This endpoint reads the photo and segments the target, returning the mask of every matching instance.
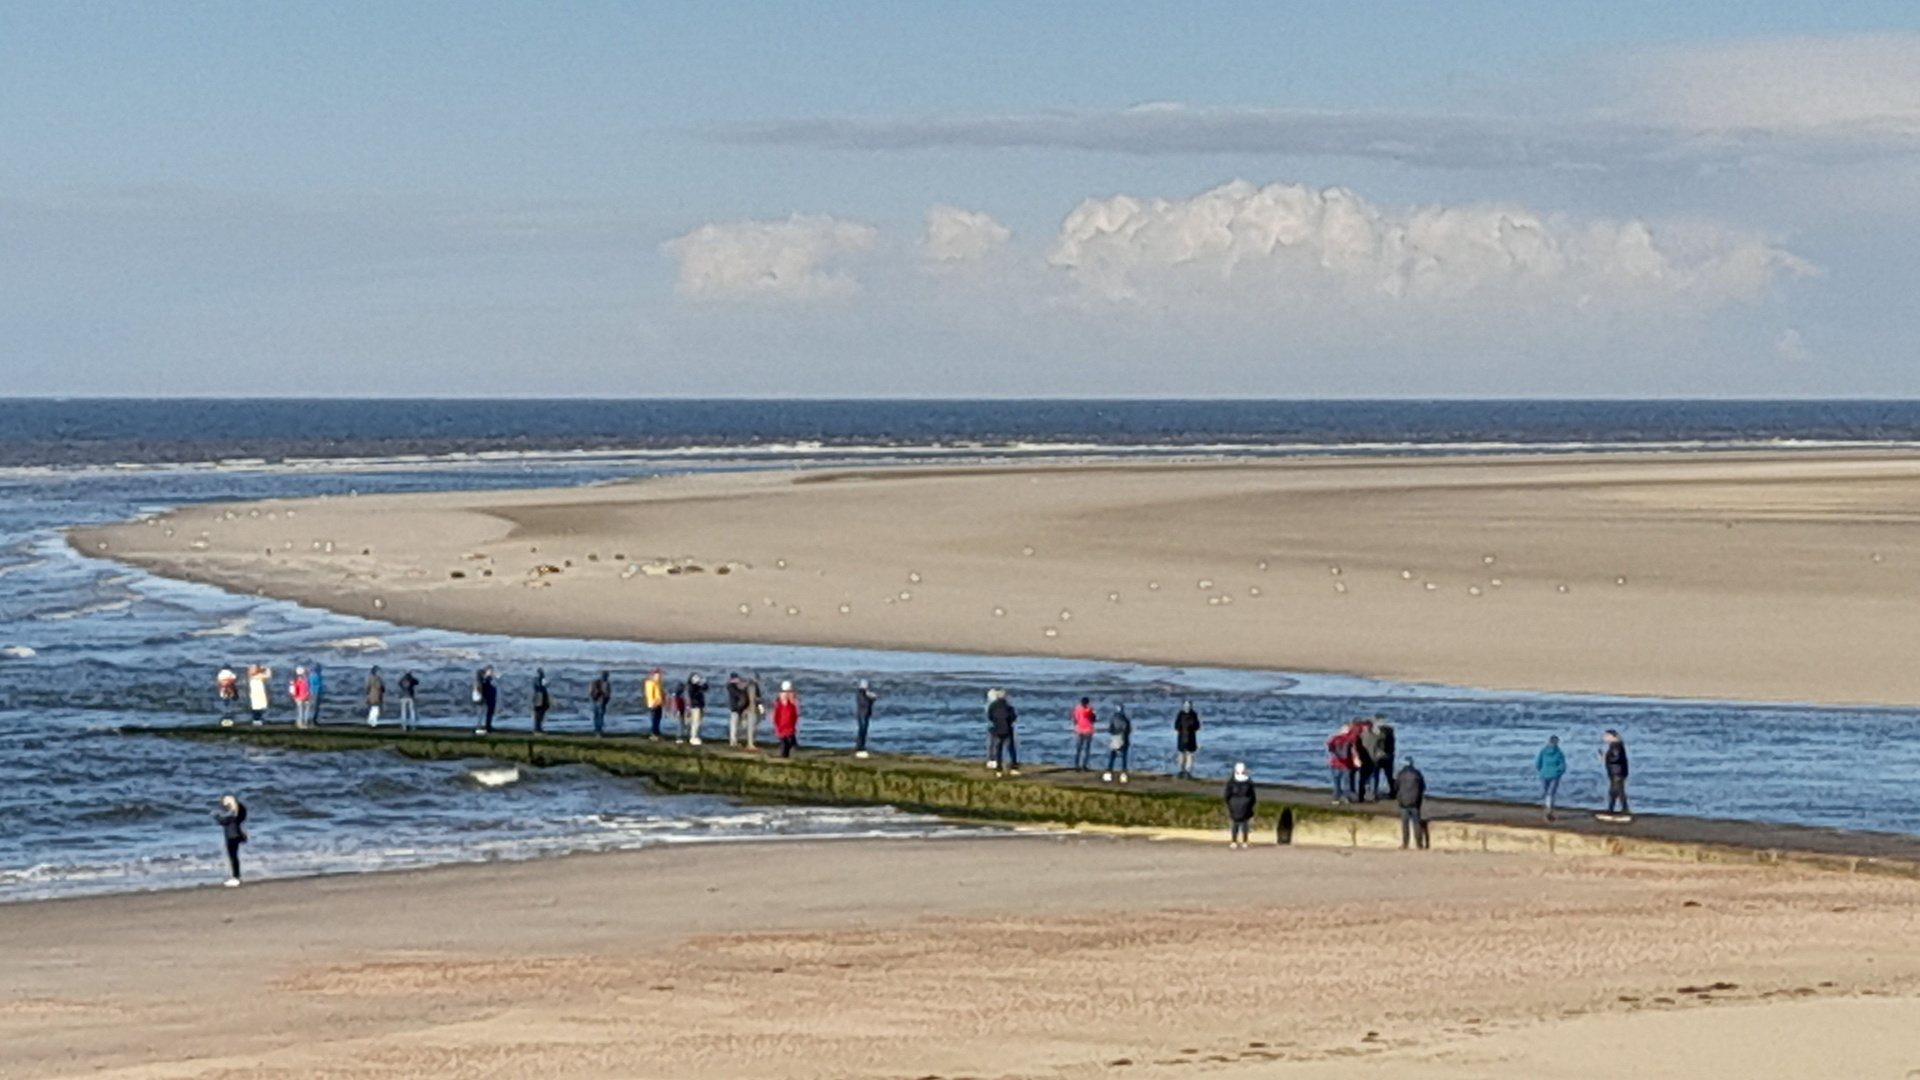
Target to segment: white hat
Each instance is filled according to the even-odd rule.
[[[793,685],[791,681],[783,681],[781,685],[781,691],[790,691],[793,689]]]

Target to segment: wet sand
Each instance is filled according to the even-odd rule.
[[[335,498],[187,508],[144,523],[78,531],[77,547],[172,575],[380,619],[480,632],[658,641],[736,641],[1103,659],[1342,673],[1483,687],[1834,703],[1920,704],[1920,528],[1920,455],[1768,454],[1133,464],[696,475],[585,489]]]
[[[1347,1077],[1355,1074],[1529,1080],[1558,1077],[1901,1078],[1920,1060],[1920,883],[1834,874],[1527,857],[1211,846],[1091,836],[977,840],[801,842],[707,846],[12,905],[0,910],[0,1074],[11,1078],[602,1077]]]

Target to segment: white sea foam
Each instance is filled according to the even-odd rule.
[[[38,655],[37,650],[29,646],[17,645],[0,646],[0,657],[19,659],[33,658]]]
[[[241,616],[226,620],[219,625],[190,632],[191,637],[211,637],[228,636],[237,637],[246,635],[253,624],[253,618],[246,616]]]

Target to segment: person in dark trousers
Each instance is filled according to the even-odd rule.
[[[371,727],[378,727],[385,699],[385,683],[379,667],[375,666],[370,669],[365,688],[365,699],[368,709],[367,723]]]
[[[1200,717],[1190,701],[1184,701],[1181,711],[1175,716],[1174,727],[1176,735],[1177,769],[1176,775],[1181,778],[1191,779],[1193,775],[1194,759],[1198,749],[1198,733],[1201,727]]]
[[[746,701],[745,726],[745,748],[750,751],[757,751],[757,733],[759,719],[765,714],[766,710],[762,688],[756,675],[749,674],[744,682]]]
[[[475,734],[488,734],[492,732],[498,704],[498,689],[494,671],[491,667],[484,667],[476,673],[473,692],[474,700],[480,707],[483,724],[475,729]]]
[[[1128,768],[1132,725],[1123,705],[1117,705],[1110,717],[1108,727],[1109,756],[1102,781],[1114,781],[1116,774],[1116,761],[1118,765],[1117,775],[1119,783],[1128,783]]]
[[[667,695],[662,671],[655,667],[643,683],[643,702],[649,714],[651,727],[649,739],[657,740],[662,737],[661,725],[667,699]]]
[[[1545,820],[1550,822],[1555,820],[1557,790],[1566,771],[1567,763],[1557,736],[1550,736],[1545,746],[1537,753],[1535,765],[1537,775],[1541,781]]]
[[[1371,793],[1376,799],[1381,764],[1382,736],[1374,721],[1370,719],[1363,722],[1357,739],[1360,761],[1356,789],[1356,801],[1365,801]]]
[[[1410,840],[1422,851],[1429,847],[1428,828],[1423,816],[1425,789],[1424,775],[1416,768],[1412,758],[1408,758],[1396,779],[1395,796],[1401,815],[1401,850],[1408,849]]]
[[[1001,773],[1003,762],[1007,768],[1001,775],[1019,775],[1015,731],[1017,713],[1003,689],[988,690],[986,712],[989,728],[989,747],[986,765],[991,770]]]
[[[410,730],[418,723],[417,710],[417,691],[420,681],[412,670],[405,671],[397,684],[400,695],[401,724],[403,730]]]
[[[233,795],[222,796],[220,810],[215,813],[215,820],[222,828],[230,875],[224,884],[228,887],[237,887],[241,884],[240,847],[250,839],[244,827],[248,814],[246,807]]]
[[[860,679],[856,688],[854,706],[856,729],[855,756],[860,759],[870,756],[867,746],[874,705],[878,697],[872,692],[868,680]]]
[[[1257,792],[1245,763],[1235,763],[1231,778],[1224,787],[1224,799],[1230,820],[1230,847],[1243,849],[1248,846],[1251,822],[1257,801]]]
[[[309,668],[310,719],[315,725],[319,723],[325,689],[324,666],[316,662]]]
[[[609,671],[603,671],[589,685],[588,695],[591,709],[593,730],[596,737],[603,737],[607,710],[612,699],[612,685]]]
[[[1600,755],[1605,767],[1608,779],[1608,793],[1607,814],[1630,818],[1631,814],[1627,794],[1629,763],[1626,744],[1616,730],[1607,730],[1602,737],[1604,745]]]
[[[1388,723],[1379,723],[1380,743],[1379,755],[1376,761],[1375,781],[1376,785],[1375,798],[1381,798],[1379,787],[1384,785],[1386,797],[1392,797],[1394,793],[1395,778],[1394,765],[1396,750],[1396,734],[1394,726]]]
[[[545,719],[551,707],[552,701],[543,668],[536,671],[531,690],[530,703],[534,733],[543,733]]]
[[[773,708],[772,726],[779,745],[780,758],[789,758],[797,747],[797,730],[800,717],[800,704],[797,694],[790,680],[782,683]]]
[[[1072,715],[1075,738],[1073,765],[1074,771],[1086,771],[1090,766],[1093,741],[1097,726],[1097,716],[1088,697],[1082,697],[1074,708]]]

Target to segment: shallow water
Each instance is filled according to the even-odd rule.
[[[179,885],[221,877],[214,800],[235,791],[253,808],[252,873],[294,875],[679,842],[795,836],[948,835],[952,827],[890,810],[743,806],[723,798],[650,794],[639,783],[582,769],[523,770],[519,781],[489,788],[469,775],[487,762],[414,762],[386,752],[315,754],[120,736],[119,725],[200,722],[216,715],[211,677],[221,664],[271,663],[282,681],[295,663],[324,662],[334,703],[324,718],[344,723],[368,664],[420,673],[425,719],[469,718],[468,679],[482,661],[502,671],[504,723],[522,727],[532,668],[545,666],[559,700],[552,727],[585,731],[584,684],[604,666],[617,674],[616,728],[637,726],[639,677],[655,663],[677,676],[700,669],[717,685],[733,670],[756,672],[768,687],[790,677],[805,699],[804,742],[850,744],[852,681],[867,676],[881,696],[875,746],[976,757],[983,751],[982,690],[1004,685],[1022,710],[1022,753],[1030,761],[1070,757],[1069,705],[1085,693],[1103,710],[1124,702],[1137,724],[1133,768],[1164,771],[1172,762],[1171,714],[1190,696],[1204,715],[1202,769],[1215,774],[1244,759],[1262,780],[1322,783],[1325,734],[1347,716],[1382,713],[1398,725],[1402,754],[1417,756],[1436,794],[1529,800],[1533,751],[1548,734],[1560,734],[1573,766],[1562,799],[1593,804],[1604,794],[1596,753],[1601,729],[1619,728],[1633,747],[1637,809],[1920,833],[1920,795],[1907,780],[1920,766],[1914,711],[1785,707],[1481,693],[1344,678],[1016,658],[1000,659],[835,650],[517,639],[399,627],[162,579],[72,552],[54,530],[64,524],[118,519],[179,502],[328,493],[584,483],[689,466],[685,457],[543,458],[188,468],[17,470],[0,475],[0,899]]]

